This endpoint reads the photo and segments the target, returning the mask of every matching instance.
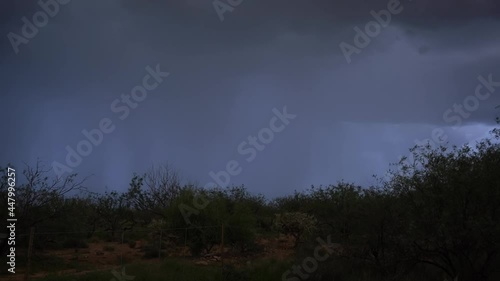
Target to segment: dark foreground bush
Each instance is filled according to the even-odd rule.
[[[87,248],[89,247],[86,241],[85,241],[82,239],[70,238],[64,241],[62,246],[65,248]]]

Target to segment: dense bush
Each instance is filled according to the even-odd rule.
[[[20,225],[16,232],[25,234],[34,226],[39,234],[35,238],[35,251],[43,250],[48,241],[58,241],[65,248],[87,248],[87,241],[102,237],[116,242],[121,234],[130,247],[135,247],[135,240],[143,240],[144,257],[157,258],[161,247],[163,257],[167,247],[172,248],[187,245],[192,254],[196,256],[215,252],[222,241],[223,231],[225,248],[241,254],[262,249],[256,243],[259,237],[276,237],[280,233],[295,237],[295,263],[300,263],[315,252],[319,239],[327,237],[338,246],[336,252],[328,248],[321,249],[330,253],[328,260],[318,264],[318,269],[310,275],[309,280],[431,280],[455,279],[487,281],[500,279],[500,145],[492,140],[486,140],[474,146],[445,147],[415,146],[412,161],[404,159],[374,186],[362,187],[352,183],[340,182],[334,185],[315,187],[270,201],[249,193],[244,186],[206,189],[190,185],[181,185],[177,175],[168,169],[162,168],[132,179],[129,190],[124,193],[113,192],[101,194],[82,193],[76,196],[68,196],[68,192],[81,187],[75,176],[51,181],[38,166],[25,172],[28,184],[18,186]],[[249,275],[236,269],[227,269],[228,278],[239,280],[253,280],[254,272]],[[6,197],[5,169],[1,169],[0,196]],[[18,249],[26,249],[28,236],[19,236]],[[76,233],[71,239],[56,233]],[[7,246],[3,241],[0,249],[5,252]],[[194,202],[204,205],[194,209]]]
[[[128,246],[133,249],[136,247],[136,241],[135,240],[131,240],[128,242]]]
[[[87,248],[89,247],[86,241],[82,240],[83,239],[69,238],[64,241],[62,245],[64,249],[65,248]]]

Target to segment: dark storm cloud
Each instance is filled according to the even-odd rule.
[[[189,178],[204,184],[209,180],[208,172],[222,170],[230,159],[243,160],[236,147],[250,135],[255,135],[270,120],[272,108],[287,106],[298,118],[232,180],[236,184],[246,183],[253,190],[276,194],[318,183],[332,182],[341,179],[364,181],[372,174],[385,171],[389,162],[393,162],[418,140],[430,138],[433,127],[453,125],[443,119],[444,112],[474,94],[479,75],[491,75],[500,82],[499,5],[494,1],[402,1],[405,10],[393,17],[390,24],[349,65],[338,46],[342,41],[353,43],[355,25],[362,27],[373,19],[369,11],[385,9],[389,1],[281,1],[244,1],[220,21],[211,1],[73,1],[61,7],[59,13],[27,44],[20,45],[16,56],[6,35],[10,32],[20,33],[23,16],[30,17],[41,8],[34,2],[2,2],[1,32],[4,37],[1,43],[2,99],[0,117],[16,125],[16,129],[0,148],[2,160],[27,161],[40,156],[48,162],[64,161],[66,145],[75,146],[82,137],[81,130],[96,128],[100,119],[106,117],[117,119],[109,107],[111,102],[140,82],[146,66],[159,64],[172,75],[122,122],[116,121],[117,131],[105,136],[103,143],[75,170],[83,174],[96,174],[95,184],[123,188],[134,172],[140,172],[154,163],[170,162]],[[473,123],[492,125],[500,94],[499,90],[461,121],[466,125]],[[467,134],[467,127],[449,133],[449,140],[458,143],[478,137],[476,132]],[[8,122],[0,126],[6,132]]]

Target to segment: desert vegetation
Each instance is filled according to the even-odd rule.
[[[85,181],[74,174],[64,178],[54,178],[42,163],[26,168],[16,190],[18,222],[18,267],[21,272],[26,263],[22,253],[27,247],[29,230],[35,226],[33,272],[54,273],[70,267],[67,261],[58,260],[51,254],[62,249],[74,251],[73,261],[85,272],[87,260],[108,256],[118,251],[133,251],[141,254],[133,262],[126,253],[115,265],[130,264],[126,272],[139,280],[394,280],[500,280],[500,158],[499,133],[495,130],[492,137],[472,146],[448,147],[415,146],[411,151],[413,156],[393,165],[385,177],[377,177],[374,186],[359,186],[354,183],[342,182],[327,186],[317,186],[285,196],[271,199],[252,193],[244,186],[235,186],[205,189],[194,185],[183,185],[174,168],[167,166],[157,167],[144,174],[133,175],[127,190],[123,192],[90,193],[84,186]],[[317,263],[315,270],[298,273],[289,270],[315,254],[318,239],[327,238],[336,245],[335,250],[327,248],[322,250],[329,258]],[[72,276],[72,280],[109,280],[113,278],[107,270]],[[189,224],[179,205],[192,206],[194,198],[203,198],[207,205],[189,215]],[[7,187],[5,169],[0,169],[3,173],[0,189],[1,202],[6,202]],[[3,260],[7,254],[8,246],[4,238],[0,246]],[[49,275],[41,279],[46,280],[71,280],[67,277]],[[97,242],[100,248],[79,255]],[[7,217],[7,207],[1,207],[1,217]],[[279,249],[284,249],[283,255],[276,255]],[[11,278],[5,270],[2,277]]]

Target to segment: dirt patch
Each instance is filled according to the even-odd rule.
[[[145,259],[142,248],[147,242],[139,240],[133,249],[126,243],[123,244],[115,242],[98,242],[88,243],[89,248],[78,249],[50,250],[38,253],[38,255],[51,256],[63,259],[66,264],[77,267],[73,269],[57,270],[57,275],[78,275],[100,270],[106,270],[119,269],[120,265],[140,262],[156,263],[161,262],[159,258]],[[222,255],[219,248],[215,247],[212,254],[194,258],[189,256],[189,249],[185,247],[168,248],[162,251],[162,258],[168,257],[185,258],[197,265],[203,266],[229,264],[236,266],[244,266],[261,259],[269,259],[284,260],[289,258],[294,254],[293,245],[293,241],[292,237],[281,236],[273,238],[262,238],[257,240],[256,243],[261,250],[253,253],[241,253],[225,247]],[[24,280],[25,268],[16,268],[16,274],[12,275],[4,275],[0,276],[0,280],[7,280],[11,281]],[[48,272],[38,272],[31,275],[32,279],[43,277],[49,274]]]

